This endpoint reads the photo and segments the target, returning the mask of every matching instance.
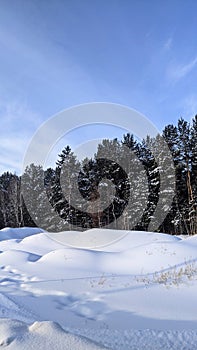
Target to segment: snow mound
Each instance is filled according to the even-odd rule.
[[[157,241],[167,242],[171,242],[180,240],[178,237],[166,234],[146,232],[142,231],[127,231],[123,230],[101,229],[91,229],[83,232],[73,231],[65,231],[57,233],[48,233],[49,237],[57,242],[76,248],[82,248],[104,250],[102,249],[109,250],[119,251],[123,249],[128,245],[130,248],[136,246],[136,244],[144,244]]]
[[[18,228],[11,228],[7,227],[0,230],[0,241],[4,240],[15,239],[22,239],[28,236],[29,236],[41,233],[41,232],[45,232],[43,229],[39,228],[26,227]]]
[[[188,238],[188,235],[186,239],[185,237],[185,242],[189,244],[196,245],[197,243],[197,235],[192,235],[194,236],[189,236]]]
[[[155,349],[183,349],[192,350],[197,348],[197,337],[195,333],[197,326],[197,306],[196,302],[197,282],[197,255],[196,250],[197,236],[183,238],[159,233],[102,229],[95,229],[82,232],[71,232],[49,233],[35,228],[13,229],[6,228],[0,232],[0,315],[4,320],[0,322],[0,346],[12,349],[74,349],[92,349],[107,346],[112,349]],[[92,344],[82,337],[92,340]]]
[[[73,349],[78,350],[100,350],[105,348],[94,343],[81,336],[73,335],[66,332],[56,323],[52,322],[35,322],[29,326],[22,322],[14,320],[2,319],[0,321],[0,346],[2,347],[9,348],[9,350],[25,350],[30,349],[35,350],[39,349],[46,350],[69,350]]]

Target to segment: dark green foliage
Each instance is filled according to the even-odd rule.
[[[36,226],[35,217],[42,217],[43,227],[53,231],[57,231],[79,227],[83,229],[106,226],[110,228],[144,230],[149,230],[153,221],[157,227],[157,217],[156,212],[159,205],[162,210],[163,220],[158,224],[157,231],[173,234],[197,234],[197,116],[194,116],[191,125],[180,117],[177,126],[167,125],[163,131],[163,135],[171,154],[171,162],[159,135],[155,138],[148,137],[140,143],[130,134],[123,135],[122,141],[105,139],[100,143],[93,159],[85,159],[79,162],[69,146],[65,147],[58,157],[55,169],[50,168],[44,171],[42,167],[32,164],[27,168],[22,176],[22,181],[26,188],[28,200],[28,204],[24,201],[21,190],[21,178],[14,174],[6,172],[0,176],[0,228],[7,227]],[[173,171],[175,175],[175,188],[173,192],[173,198],[170,209],[166,204],[167,198],[166,189],[170,183]],[[162,169],[166,170],[166,179],[162,178]],[[50,204],[50,216],[46,201],[46,197]],[[58,213],[58,224],[55,217]],[[161,187],[163,181],[165,186]],[[47,196],[43,195],[45,190]]]

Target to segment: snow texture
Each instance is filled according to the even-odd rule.
[[[116,349],[178,349],[192,350],[197,348],[197,305],[196,301],[197,287],[197,236],[187,237],[181,237],[149,232],[124,231],[120,240],[120,232],[115,230],[95,229],[84,232],[65,232],[50,234],[40,229],[30,228],[13,229],[5,228],[0,233],[0,347],[11,349],[101,349],[105,348]],[[77,242],[80,243],[81,248],[77,248]]]

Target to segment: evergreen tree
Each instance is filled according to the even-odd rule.
[[[0,176],[0,213],[1,227],[19,227],[21,220],[19,207],[20,209],[20,194],[19,190],[20,186],[20,181],[17,175],[13,174],[9,172],[6,172]]]
[[[58,156],[60,156],[56,163],[55,175],[53,180],[51,184],[51,188],[49,198],[50,202],[55,210],[58,214],[61,219],[59,221],[59,230],[68,228],[72,229],[75,226],[79,226],[82,219],[83,213],[81,209],[81,205],[79,202],[78,176],[80,168],[80,164],[77,160],[76,157],[68,145]]]
[[[23,201],[24,220],[24,224],[28,226],[36,226],[38,225],[45,229],[49,230],[53,230],[55,227],[53,223],[54,219],[54,210],[50,204],[47,198],[46,192],[46,179],[45,175],[43,168],[39,165],[32,164],[27,166],[22,176],[22,192],[24,203]]]
[[[159,134],[156,138],[148,137],[141,142],[136,141],[133,135],[129,134],[123,135],[122,141],[105,139],[100,143],[93,159],[86,158],[80,163],[69,146],[65,147],[59,155],[55,169],[50,168],[43,172],[43,167],[32,164],[27,167],[21,178],[14,174],[6,172],[0,176],[0,228],[7,227],[34,226],[41,222],[43,228],[53,231],[57,231],[80,228],[85,229],[95,227],[106,227],[121,229],[156,230],[173,234],[197,234],[197,115],[192,120],[191,125],[182,118],[178,120],[177,126],[168,125],[164,128],[163,136],[168,146],[169,151]],[[169,205],[174,193],[174,197],[170,209]],[[173,188],[174,174],[175,170],[175,188]]]

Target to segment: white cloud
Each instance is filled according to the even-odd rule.
[[[8,171],[14,173],[16,173],[20,175],[21,171],[20,170],[21,166],[20,161],[18,161],[14,159],[10,159],[10,157],[7,157],[9,156],[5,154],[5,155],[0,154],[1,159],[0,168],[0,174],[1,174]]]
[[[29,143],[31,138],[39,125],[41,121],[41,116],[36,113],[32,111],[24,104],[18,101],[13,101],[9,103],[1,98],[0,109],[1,130],[0,147],[0,172],[9,171],[20,173],[22,166],[23,159],[25,151]]]
[[[183,111],[184,117],[188,118],[190,121],[196,114],[197,116],[197,95],[192,94],[184,99],[183,104]]]
[[[174,66],[176,65],[171,66],[167,73],[168,77],[169,78],[171,82],[175,82],[185,77],[186,76],[196,67],[197,63],[197,55],[194,59],[189,62],[185,64],[181,64]]]
[[[10,101],[3,100],[3,98],[1,98],[0,107],[0,111],[1,125],[8,131],[24,130],[27,125],[25,124],[27,123],[29,127],[33,128],[31,129],[37,128],[42,121],[41,116],[37,113],[33,112],[23,101],[18,101],[14,100]]]
[[[165,48],[163,49],[167,51],[171,49],[173,40],[172,37],[169,37],[164,44],[163,48]]]
[[[30,137],[27,136],[22,133],[18,133],[14,134],[4,135],[5,136],[1,137],[0,144],[0,172],[9,171],[20,173],[22,168],[22,164],[25,151],[26,150],[30,140]]]

